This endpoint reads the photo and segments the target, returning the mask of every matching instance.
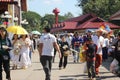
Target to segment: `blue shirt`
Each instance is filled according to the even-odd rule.
[[[83,43],[83,39],[79,37],[73,37],[72,42],[72,46],[76,47],[80,47],[80,44]]]

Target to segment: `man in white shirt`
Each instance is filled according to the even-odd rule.
[[[108,59],[108,53],[109,43],[108,34],[104,34],[103,36],[104,38],[103,49],[102,48],[103,53],[102,57],[104,62],[105,61]]]
[[[94,34],[90,37],[92,37],[92,40],[97,46],[98,42],[98,36],[95,34]]]
[[[46,79],[44,80],[52,80],[50,78],[51,74],[52,60],[52,59],[54,55],[54,47],[55,47],[59,54],[59,57],[61,57],[61,53],[59,47],[57,43],[57,41],[54,35],[50,34],[50,29],[48,27],[44,28],[43,32],[44,30],[44,34],[45,35],[41,36],[39,44],[39,48],[38,51],[39,49],[40,61],[43,67],[44,71],[46,75]]]
[[[95,71],[96,69],[96,76],[100,76],[98,75],[99,71],[99,68],[102,63],[102,49],[104,41],[104,38],[102,36],[103,32],[101,31],[97,31],[98,40],[97,41],[97,46],[98,50],[97,48],[96,59],[96,65],[95,63],[96,67]]]
[[[68,42],[69,46],[71,46],[72,37],[69,32],[66,37],[66,41]]]

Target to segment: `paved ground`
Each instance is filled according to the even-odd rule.
[[[83,73],[84,67],[84,63],[73,63],[73,59],[71,54],[69,57],[69,61],[67,66],[66,69],[59,70],[58,66],[58,62],[59,62],[58,56],[57,55],[55,63],[53,63],[52,74],[52,79],[50,80],[88,80],[87,76],[88,75]],[[32,67],[29,68],[24,70],[22,69],[15,70],[11,70],[11,74],[12,80],[44,80],[45,77],[43,76],[45,76],[41,65],[39,62],[39,58],[37,53],[35,54],[33,54],[32,59]],[[109,61],[102,64],[104,65],[100,67],[100,76],[102,77],[96,80],[120,80],[120,78],[118,77],[117,77],[111,73],[110,73],[108,69],[110,61],[109,59]],[[2,80],[6,80],[5,78],[5,74],[3,75],[4,79]]]

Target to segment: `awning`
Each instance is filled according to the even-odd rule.
[[[1,5],[2,4],[5,3],[14,4],[18,2],[17,0],[0,0]]]
[[[10,4],[18,4],[19,3],[18,0],[0,0],[0,7],[1,9],[1,5]],[[20,4],[21,2],[21,7],[22,11],[27,11],[27,0],[19,0],[21,1]]]
[[[9,2],[14,0],[0,0],[2,2]]]

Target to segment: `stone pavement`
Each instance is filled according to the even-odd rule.
[[[88,74],[83,73],[84,67],[84,63],[73,63],[73,60],[72,55],[70,55],[68,60],[68,64],[66,68],[66,69],[59,70],[58,65],[59,60],[58,56],[56,56],[55,63],[53,63],[52,69],[52,73],[51,80],[88,80],[87,75]],[[24,70],[24,69],[11,70],[11,74],[12,80],[45,80],[45,75],[43,71],[42,67],[39,61],[39,57],[37,53],[36,53],[32,55],[32,66],[29,68]],[[110,66],[109,65],[108,63],[110,62],[107,62],[103,63],[104,65],[100,67],[100,76],[102,77],[96,80],[120,80],[120,78],[115,76],[114,74],[110,73],[108,69],[106,68]],[[4,79],[2,80],[6,80],[5,78],[5,74],[3,75]]]

